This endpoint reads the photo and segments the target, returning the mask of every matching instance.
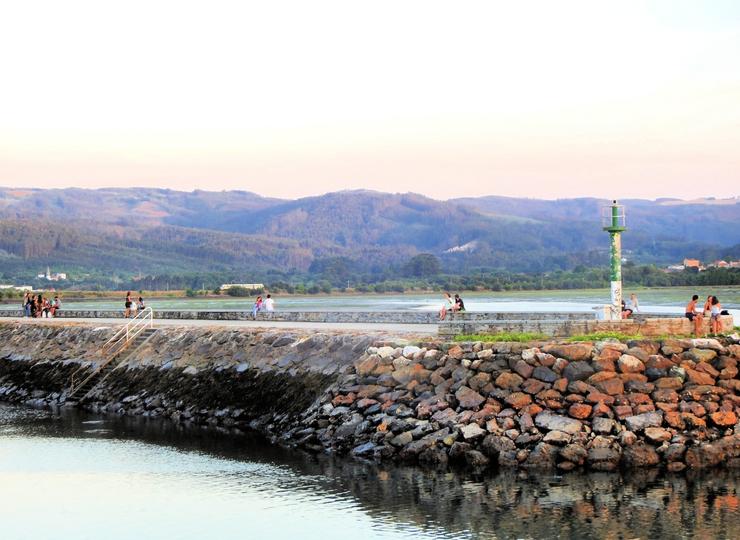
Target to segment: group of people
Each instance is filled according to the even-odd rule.
[[[25,317],[38,318],[53,318],[61,308],[61,302],[57,294],[52,301],[40,294],[36,295],[26,291],[23,298],[22,305]]]
[[[134,302],[131,295],[131,291],[128,291],[126,296],[125,303],[124,318],[128,318],[135,317],[138,311],[144,310],[146,306],[145,305],[142,296],[139,296],[137,301]]]
[[[270,313],[274,312],[275,308],[274,300],[272,299],[271,294],[267,294],[264,300],[261,295],[257,297],[253,306],[252,311],[252,315],[256,320],[257,313],[261,312],[265,312]]]
[[[444,321],[449,311],[456,312],[461,312],[465,311],[465,305],[463,300],[458,293],[453,296],[447,291],[444,296],[445,296],[445,302],[441,308],[439,312],[439,319]]]
[[[697,308],[698,304],[699,296],[695,294],[687,305],[684,316],[694,323],[695,333],[699,336],[702,332],[702,327],[705,316],[710,318],[710,333],[717,334],[722,331],[722,327],[721,316],[729,313],[725,310],[723,310],[721,304],[716,296],[712,295],[708,296],[701,311]]]

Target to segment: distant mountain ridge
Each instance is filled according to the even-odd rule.
[[[162,189],[117,188],[113,189],[22,189],[0,188],[0,274],[14,275],[27,269],[49,264],[105,272],[200,272],[229,270],[257,273],[271,269],[305,271],[317,260],[333,257],[347,257],[368,268],[400,263],[421,252],[433,253],[441,260],[445,271],[465,273],[475,268],[526,271],[545,271],[570,268],[579,264],[606,264],[607,236],[601,231],[600,208],[609,201],[592,198],[563,199],[555,201],[491,196],[438,201],[415,193],[393,194],[369,191],[344,191],[293,200],[267,198],[247,191],[184,192]],[[670,262],[689,256],[716,257],[737,254],[740,246],[740,201],[661,199],[657,201],[625,200],[628,230],[623,241],[626,256],[641,262]]]

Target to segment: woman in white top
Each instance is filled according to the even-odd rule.
[[[444,293],[445,299],[445,305],[444,303],[439,312],[439,320],[445,320],[447,313],[448,309],[452,309],[455,305],[451,295],[448,291]]]

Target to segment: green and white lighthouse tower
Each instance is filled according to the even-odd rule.
[[[613,200],[611,205],[604,208],[603,217],[603,230],[609,232],[610,236],[610,274],[611,296],[611,303],[609,311],[609,319],[620,319],[622,310],[622,284],[621,261],[621,233],[626,230],[625,221],[624,207]]]

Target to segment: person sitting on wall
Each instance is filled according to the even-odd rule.
[[[465,307],[463,299],[461,298],[459,294],[455,294],[455,302],[453,307],[453,311],[461,312],[465,312]]]
[[[687,304],[685,312],[685,317],[694,323],[694,328],[696,336],[701,336],[702,334],[703,314],[697,310],[697,302],[700,297],[696,294],[692,296],[692,300]]]
[[[439,320],[441,321],[445,320],[448,310],[452,310],[455,311],[455,304],[449,292],[444,292],[445,299],[445,303],[441,308],[439,312]]]
[[[56,294],[52,303],[50,312],[52,317],[56,317],[57,312],[61,309],[61,303],[59,298]]]

